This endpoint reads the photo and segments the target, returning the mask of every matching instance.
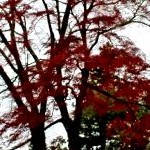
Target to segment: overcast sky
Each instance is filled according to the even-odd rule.
[[[135,43],[137,47],[141,49],[141,51],[145,53],[147,58],[147,61],[148,59],[150,63],[150,27],[147,27],[143,25],[134,25],[136,24],[126,27],[126,29],[120,32],[120,34],[128,37]]]

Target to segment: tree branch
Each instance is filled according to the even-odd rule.
[[[71,6],[68,1],[66,8],[63,19],[62,24],[60,31],[60,36],[61,38],[59,39],[63,39],[65,35],[67,27],[68,27],[68,22],[71,9]]]
[[[40,61],[39,60],[37,56],[34,52],[29,43],[29,40],[27,34],[28,33],[25,25],[23,22],[22,18],[20,16],[19,18],[20,24],[22,28],[23,32],[23,37],[25,45],[28,50],[32,56],[35,61],[36,62]]]
[[[88,83],[86,85],[87,87],[96,91],[110,98],[112,98],[112,99],[125,104],[130,104],[128,103],[139,106],[143,106],[150,110],[150,105],[144,104],[139,103],[135,101],[129,101],[125,99],[116,97],[115,95],[110,94],[110,93],[99,88],[98,87]]]
[[[55,40],[54,32],[53,31],[51,23],[50,16],[48,13],[48,7],[45,1],[46,0],[42,0],[44,6],[47,13],[46,15],[47,19],[48,26],[50,31],[51,40],[52,48],[53,48]]]
[[[12,96],[13,97],[15,101],[19,108],[20,105],[21,106],[25,106],[21,99],[21,98],[15,88],[12,82],[6,73],[1,65],[0,66],[0,74],[8,87],[9,91],[11,92]]]
[[[14,150],[19,148],[23,146],[31,141],[31,138],[30,138],[25,141],[17,145],[10,149],[8,150]],[[63,119],[61,118],[57,120],[48,125],[43,129],[46,130],[52,126],[58,123],[63,121]]]
[[[0,52],[5,59],[6,61],[15,73],[18,73],[18,71],[14,66],[10,60],[6,55],[2,49],[0,47]]]
[[[58,26],[58,30],[60,34],[60,27],[61,29],[60,24],[61,21],[60,20],[60,15],[59,4],[59,0],[55,0],[56,4],[57,15],[58,17],[57,16]]]

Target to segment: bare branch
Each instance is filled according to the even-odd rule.
[[[12,96],[13,97],[15,101],[18,106],[18,107],[23,106],[24,106],[23,102],[22,102],[21,98],[15,88],[12,82],[2,67],[1,65],[0,68],[0,74],[8,87],[9,91],[11,92]]]
[[[58,30],[60,34],[61,25],[60,16],[60,12],[59,8],[60,10],[59,6],[60,8],[59,4],[59,0],[55,0],[56,4],[57,15],[58,17],[57,16],[58,24]]]
[[[2,55],[6,60],[9,65],[15,73],[18,73],[18,71],[15,67],[10,60],[6,55],[4,51],[1,49],[0,48],[0,52]]]
[[[50,32],[51,39],[52,49],[53,49],[55,41],[55,38],[54,34],[51,23],[50,16],[48,13],[48,7],[45,1],[46,0],[42,0],[43,3],[46,11],[47,12],[46,17],[47,15],[47,21]]]
[[[39,60],[37,56],[31,47],[29,41],[27,33],[28,33],[28,32],[24,23],[23,22],[22,18],[20,17],[19,17],[21,28],[22,26],[23,34],[24,41],[26,44],[25,45],[28,50],[36,62],[40,61]]]
[[[71,6],[68,1],[66,8],[63,19],[62,24],[60,31],[60,37],[61,35],[60,39],[63,39],[65,35],[67,27],[68,27],[68,22],[71,9]]]

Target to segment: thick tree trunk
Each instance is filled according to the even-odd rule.
[[[32,150],[46,150],[45,137],[44,126],[42,125],[35,128],[31,129],[30,128],[31,134],[31,140]]]
[[[71,131],[73,132],[69,132],[68,135],[69,149],[70,150],[80,150],[80,146],[81,148],[80,143],[79,136],[74,132],[76,131]]]
[[[76,106],[75,115],[74,119],[70,125],[68,129],[67,124],[66,125],[64,124],[65,127],[68,135],[69,149],[70,150],[80,150],[81,148],[81,138],[79,136],[79,132],[81,123],[82,111],[83,107],[82,109],[82,103],[86,93],[86,89],[87,89],[85,85],[86,85],[89,75],[89,71],[85,68],[83,69],[82,70],[82,80],[83,86],[80,90],[80,93],[77,99],[76,100]]]
[[[64,126],[66,130],[68,137],[68,144],[69,150],[80,150],[81,144],[79,136],[79,128],[76,123],[69,118],[65,118],[62,123],[63,123]]]
[[[81,148],[81,138],[79,137],[79,133],[81,126],[80,126],[81,124],[82,108],[80,108],[80,112],[79,110],[77,114],[76,112],[76,116],[75,118],[72,122],[72,125],[71,125],[69,130],[67,131],[68,135],[69,149],[70,150],[80,150]]]

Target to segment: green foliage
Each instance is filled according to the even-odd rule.
[[[100,135],[99,130],[99,119],[100,119],[97,115],[92,106],[88,106],[90,107],[85,108],[83,111],[81,122],[80,134],[81,142],[81,146],[82,144],[81,148],[83,149],[87,149],[91,148],[96,145],[97,146],[100,144],[96,141],[100,141],[98,140]]]
[[[117,117],[121,118],[119,119],[124,119],[125,117],[125,112],[123,111],[112,111],[108,112],[105,116],[100,116],[100,115],[96,113],[95,109],[91,106],[87,106],[89,107],[84,108],[82,115],[81,124],[80,135],[82,148],[83,150],[85,149],[94,148],[98,149],[101,145],[101,136],[104,129],[105,132],[105,125],[106,127],[109,122]],[[111,150],[113,150],[115,147],[116,149],[118,145],[121,141],[121,140],[119,136],[115,136],[110,140],[106,140],[106,149]],[[105,134],[104,137],[105,138],[107,138]]]
[[[140,119],[147,114],[149,114],[150,112],[148,111],[150,110],[145,107],[140,107],[140,108],[136,115],[137,115],[137,118]]]
[[[50,145],[48,149],[49,150],[67,150],[69,149],[65,146],[67,142],[66,139],[65,139],[61,136],[59,136],[54,139],[53,140]]]

